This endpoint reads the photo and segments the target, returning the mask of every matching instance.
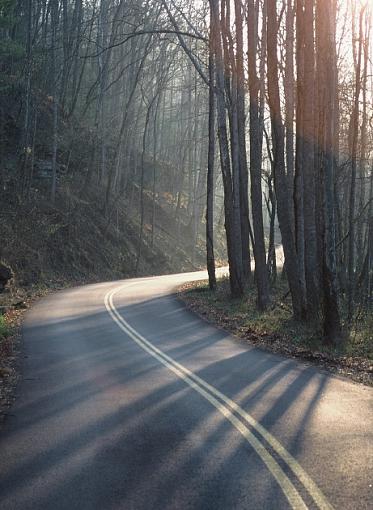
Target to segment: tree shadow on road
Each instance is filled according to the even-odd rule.
[[[47,326],[35,323],[27,330],[30,356],[25,365],[25,377],[32,375],[33,380],[23,382],[19,389],[22,395],[0,438],[0,447],[4,452],[0,490],[0,503],[23,501],[23,508],[36,508],[34,498],[37,493],[37,508],[137,508],[259,508],[280,508],[288,506],[281,490],[250,446],[210,404],[121,332],[106,311],[81,314],[78,310],[61,321],[51,319]],[[143,303],[120,307],[119,312],[152,343],[235,401],[268,429],[282,438],[290,452],[296,455],[302,450],[302,436],[328,380],[313,368],[233,341],[224,331],[217,330],[174,303],[170,297],[161,297]],[[298,405],[302,411],[293,412]],[[298,419],[289,426],[295,415]]]

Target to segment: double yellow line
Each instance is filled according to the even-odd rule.
[[[333,510],[321,491],[296,460],[281,444],[277,439],[273,436],[258,422],[235,402],[159,349],[129,325],[127,321],[120,315],[113,302],[114,295],[121,290],[130,286],[136,285],[137,281],[117,288],[105,294],[105,305],[108,312],[116,324],[138,345],[170,370],[215,407],[236,429],[240,433],[256,452],[277,481],[293,510],[307,509],[308,508],[299,492],[272,454],[258,438],[252,433],[247,424],[264,440],[276,454],[289,468],[306,489],[316,505],[322,510]]]

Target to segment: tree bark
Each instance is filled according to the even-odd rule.
[[[224,192],[225,226],[226,233],[230,283],[231,293],[233,297],[242,297],[244,288],[242,277],[242,253],[240,243],[238,251],[237,246],[237,233],[235,229],[233,199],[233,187],[227,129],[225,98],[224,64],[221,46],[222,42],[219,15],[219,5],[218,0],[210,0],[210,6],[212,13],[212,20],[216,37],[214,43],[214,54],[216,58],[216,86],[217,108],[217,121],[220,155],[220,160],[222,173]]]
[[[324,340],[325,344],[338,345],[341,340],[341,328],[336,276],[335,214],[334,178],[335,164],[334,152],[335,132],[336,59],[335,42],[335,5],[331,5],[328,0],[317,0],[316,11],[317,68],[318,102],[318,182],[317,189],[319,198],[318,203],[318,230],[319,244],[318,251],[320,259]]]
[[[248,27],[248,69],[250,101],[249,109],[250,121],[250,168],[251,202],[253,223],[254,239],[255,278],[257,287],[257,299],[258,307],[261,311],[267,309],[270,303],[269,281],[266,260],[266,255],[264,237],[262,191],[262,178],[261,174],[262,152],[262,139],[260,122],[259,101],[259,82],[257,74],[256,63],[258,37],[257,36],[258,28],[257,23],[258,17],[255,11],[254,0],[247,0]]]
[[[361,87],[361,66],[362,52],[363,22],[364,8],[361,8],[359,19],[359,37],[357,57],[357,62],[355,72],[355,80],[354,103],[351,122],[352,130],[351,157],[351,176],[349,202],[349,231],[348,254],[348,278],[347,295],[348,317],[350,323],[353,317],[355,282],[355,223],[354,219],[355,215],[356,187],[357,157],[357,149],[359,125],[359,102]]]
[[[210,12],[210,29],[209,52],[209,108],[208,131],[209,135],[208,148],[207,190],[206,221],[206,247],[207,267],[209,282],[209,286],[211,290],[216,290],[215,260],[214,253],[214,171],[215,149],[215,93],[214,89],[215,81],[215,74],[214,63],[215,59],[214,52],[214,40],[216,36],[214,33],[214,24],[212,18],[212,12]]]
[[[290,208],[290,202],[287,184],[287,177],[285,172],[284,149],[284,128],[282,123],[278,77],[277,34],[278,29],[277,22],[276,0],[268,0],[267,25],[267,54],[268,76],[268,91],[272,130],[273,136],[274,170],[275,189],[277,198],[277,205],[279,224],[282,237],[285,259],[285,267],[291,295],[293,311],[295,318],[300,320],[305,318],[305,311],[302,305],[300,278],[297,256],[291,221]]]

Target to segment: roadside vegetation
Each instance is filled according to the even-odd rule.
[[[3,342],[5,338],[9,335],[9,328],[3,315],[0,315],[0,342]]]
[[[264,312],[259,312],[257,307],[255,290],[253,286],[247,287],[242,298],[231,298],[228,278],[221,278],[218,282],[216,291],[211,291],[207,281],[195,282],[185,285],[180,289],[179,296],[189,308],[210,322],[244,340],[250,345],[288,356],[295,357],[320,366],[334,373],[348,377],[364,384],[373,385],[373,317],[366,317],[356,323],[353,329],[346,329],[343,340],[337,347],[331,346],[326,346],[322,340],[322,330],[318,322],[310,323],[303,323],[295,320],[292,311],[288,288],[285,281],[279,279],[273,287],[273,300],[271,306]]]
[[[20,321],[21,315],[19,311],[14,311],[3,313],[0,312],[0,423],[13,399],[13,391],[18,378],[17,364],[18,360],[19,341],[20,337],[19,332]]]

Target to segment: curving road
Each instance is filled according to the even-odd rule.
[[[24,350],[23,377],[18,389],[18,397],[0,433],[0,510],[88,510],[199,509],[203,510],[312,508],[359,509],[373,508],[372,458],[373,390],[329,375],[313,367],[250,347],[206,323],[185,309],[173,294],[175,287],[186,281],[205,277],[203,272],[83,286],[57,293],[39,302],[27,315],[24,328]]]

